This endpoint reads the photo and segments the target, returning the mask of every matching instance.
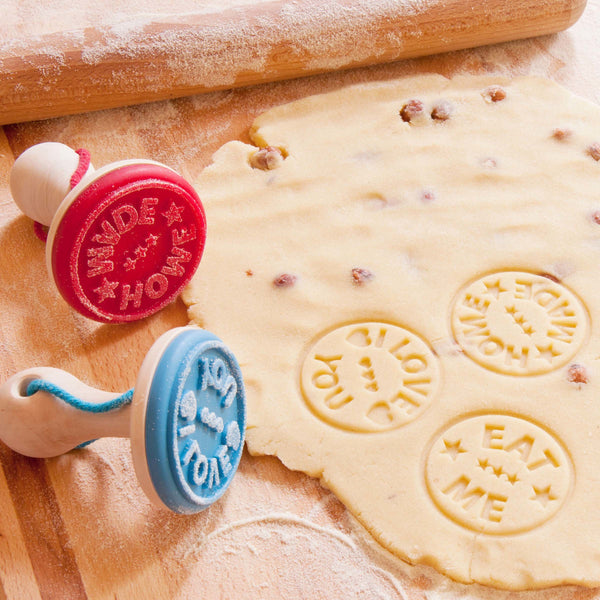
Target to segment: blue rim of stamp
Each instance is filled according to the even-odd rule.
[[[164,350],[156,367],[148,395],[144,436],[147,467],[155,491],[166,506],[178,513],[196,513],[208,507],[223,495],[237,470],[243,449],[246,420],[245,392],[240,367],[233,354],[221,340],[209,332],[199,329],[188,329],[177,335]]]

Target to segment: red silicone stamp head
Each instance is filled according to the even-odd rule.
[[[103,322],[126,322],[144,318],[158,311],[173,300],[195,273],[202,255],[206,234],[206,221],[202,205],[193,187],[181,177],[166,167],[150,163],[125,164],[97,176],[71,202],[50,238],[50,262],[55,282],[62,296],[78,311],[88,317]]]

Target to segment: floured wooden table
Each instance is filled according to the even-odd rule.
[[[349,515],[335,497],[311,478],[286,470],[276,459],[243,457],[239,472],[224,499],[207,511],[193,517],[174,515],[152,507],[135,481],[127,440],[108,439],[61,457],[44,461],[21,457],[0,444],[0,598],[261,598],[446,598],[535,599],[600,598],[600,591],[572,587],[524,593],[513,593],[457,584],[426,567],[411,567],[384,553]],[[31,222],[17,211],[8,192],[8,174],[15,156],[34,143],[51,140],[89,149],[97,166],[137,155],[166,163],[193,181],[222,144],[233,139],[248,141],[247,130],[254,117],[268,108],[301,97],[358,82],[392,79],[410,74],[436,72],[448,76],[459,74],[533,74],[548,77],[587,99],[600,103],[600,53],[595,36],[600,23],[600,1],[592,0],[580,22],[564,34],[377,67],[166,102],[6,127],[0,141],[2,167],[0,268],[2,272],[0,377],[4,380],[16,371],[39,364],[63,368],[96,387],[120,392],[132,386],[143,358],[153,341],[165,330],[188,322],[181,300],[146,321],[123,325],[99,325],[72,312],[52,288],[45,269],[43,244],[33,235]]]

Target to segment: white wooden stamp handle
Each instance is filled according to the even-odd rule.
[[[61,143],[51,142],[44,142],[29,148],[18,157],[11,171],[10,178],[11,193],[15,202],[24,214],[41,224],[49,227],[60,205],[72,189],[72,177],[79,167],[80,161],[80,156],[76,151]],[[91,162],[82,177],[93,173],[94,169]]]
[[[0,387],[0,439],[15,451],[28,456],[42,458],[55,456],[65,453],[81,444],[100,437],[129,437],[131,405],[127,404],[118,409],[100,413],[88,412],[77,409],[49,392],[39,391],[31,395],[27,395],[27,386],[34,380],[41,379],[52,383],[90,404],[106,402],[117,398],[120,394],[109,393],[88,386],[67,372],[49,367],[41,367],[26,370],[14,375]]]

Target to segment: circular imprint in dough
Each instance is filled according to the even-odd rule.
[[[564,286],[546,277],[525,272],[510,271],[490,274],[480,278],[464,287],[455,300],[451,315],[451,326],[454,337],[467,356],[483,367],[507,375],[527,376],[547,373],[565,365],[576,353],[586,338],[588,330],[587,312],[580,300]]]
[[[438,361],[427,344],[415,334],[399,326],[382,322],[359,322],[338,327],[322,334],[313,345],[305,358],[301,371],[301,388],[305,400],[314,413],[328,424],[353,432],[377,432],[390,430],[402,426],[418,417],[427,409],[436,393],[440,378]]]
[[[457,524],[479,533],[506,535],[526,532],[539,526],[555,515],[565,502],[573,485],[574,475],[571,461],[562,445],[554,435],[526,419],[502,414],[489,414],[464,419],[449,427],[433,441],[426,460],[425,477],[428,491],[438,509]]]

